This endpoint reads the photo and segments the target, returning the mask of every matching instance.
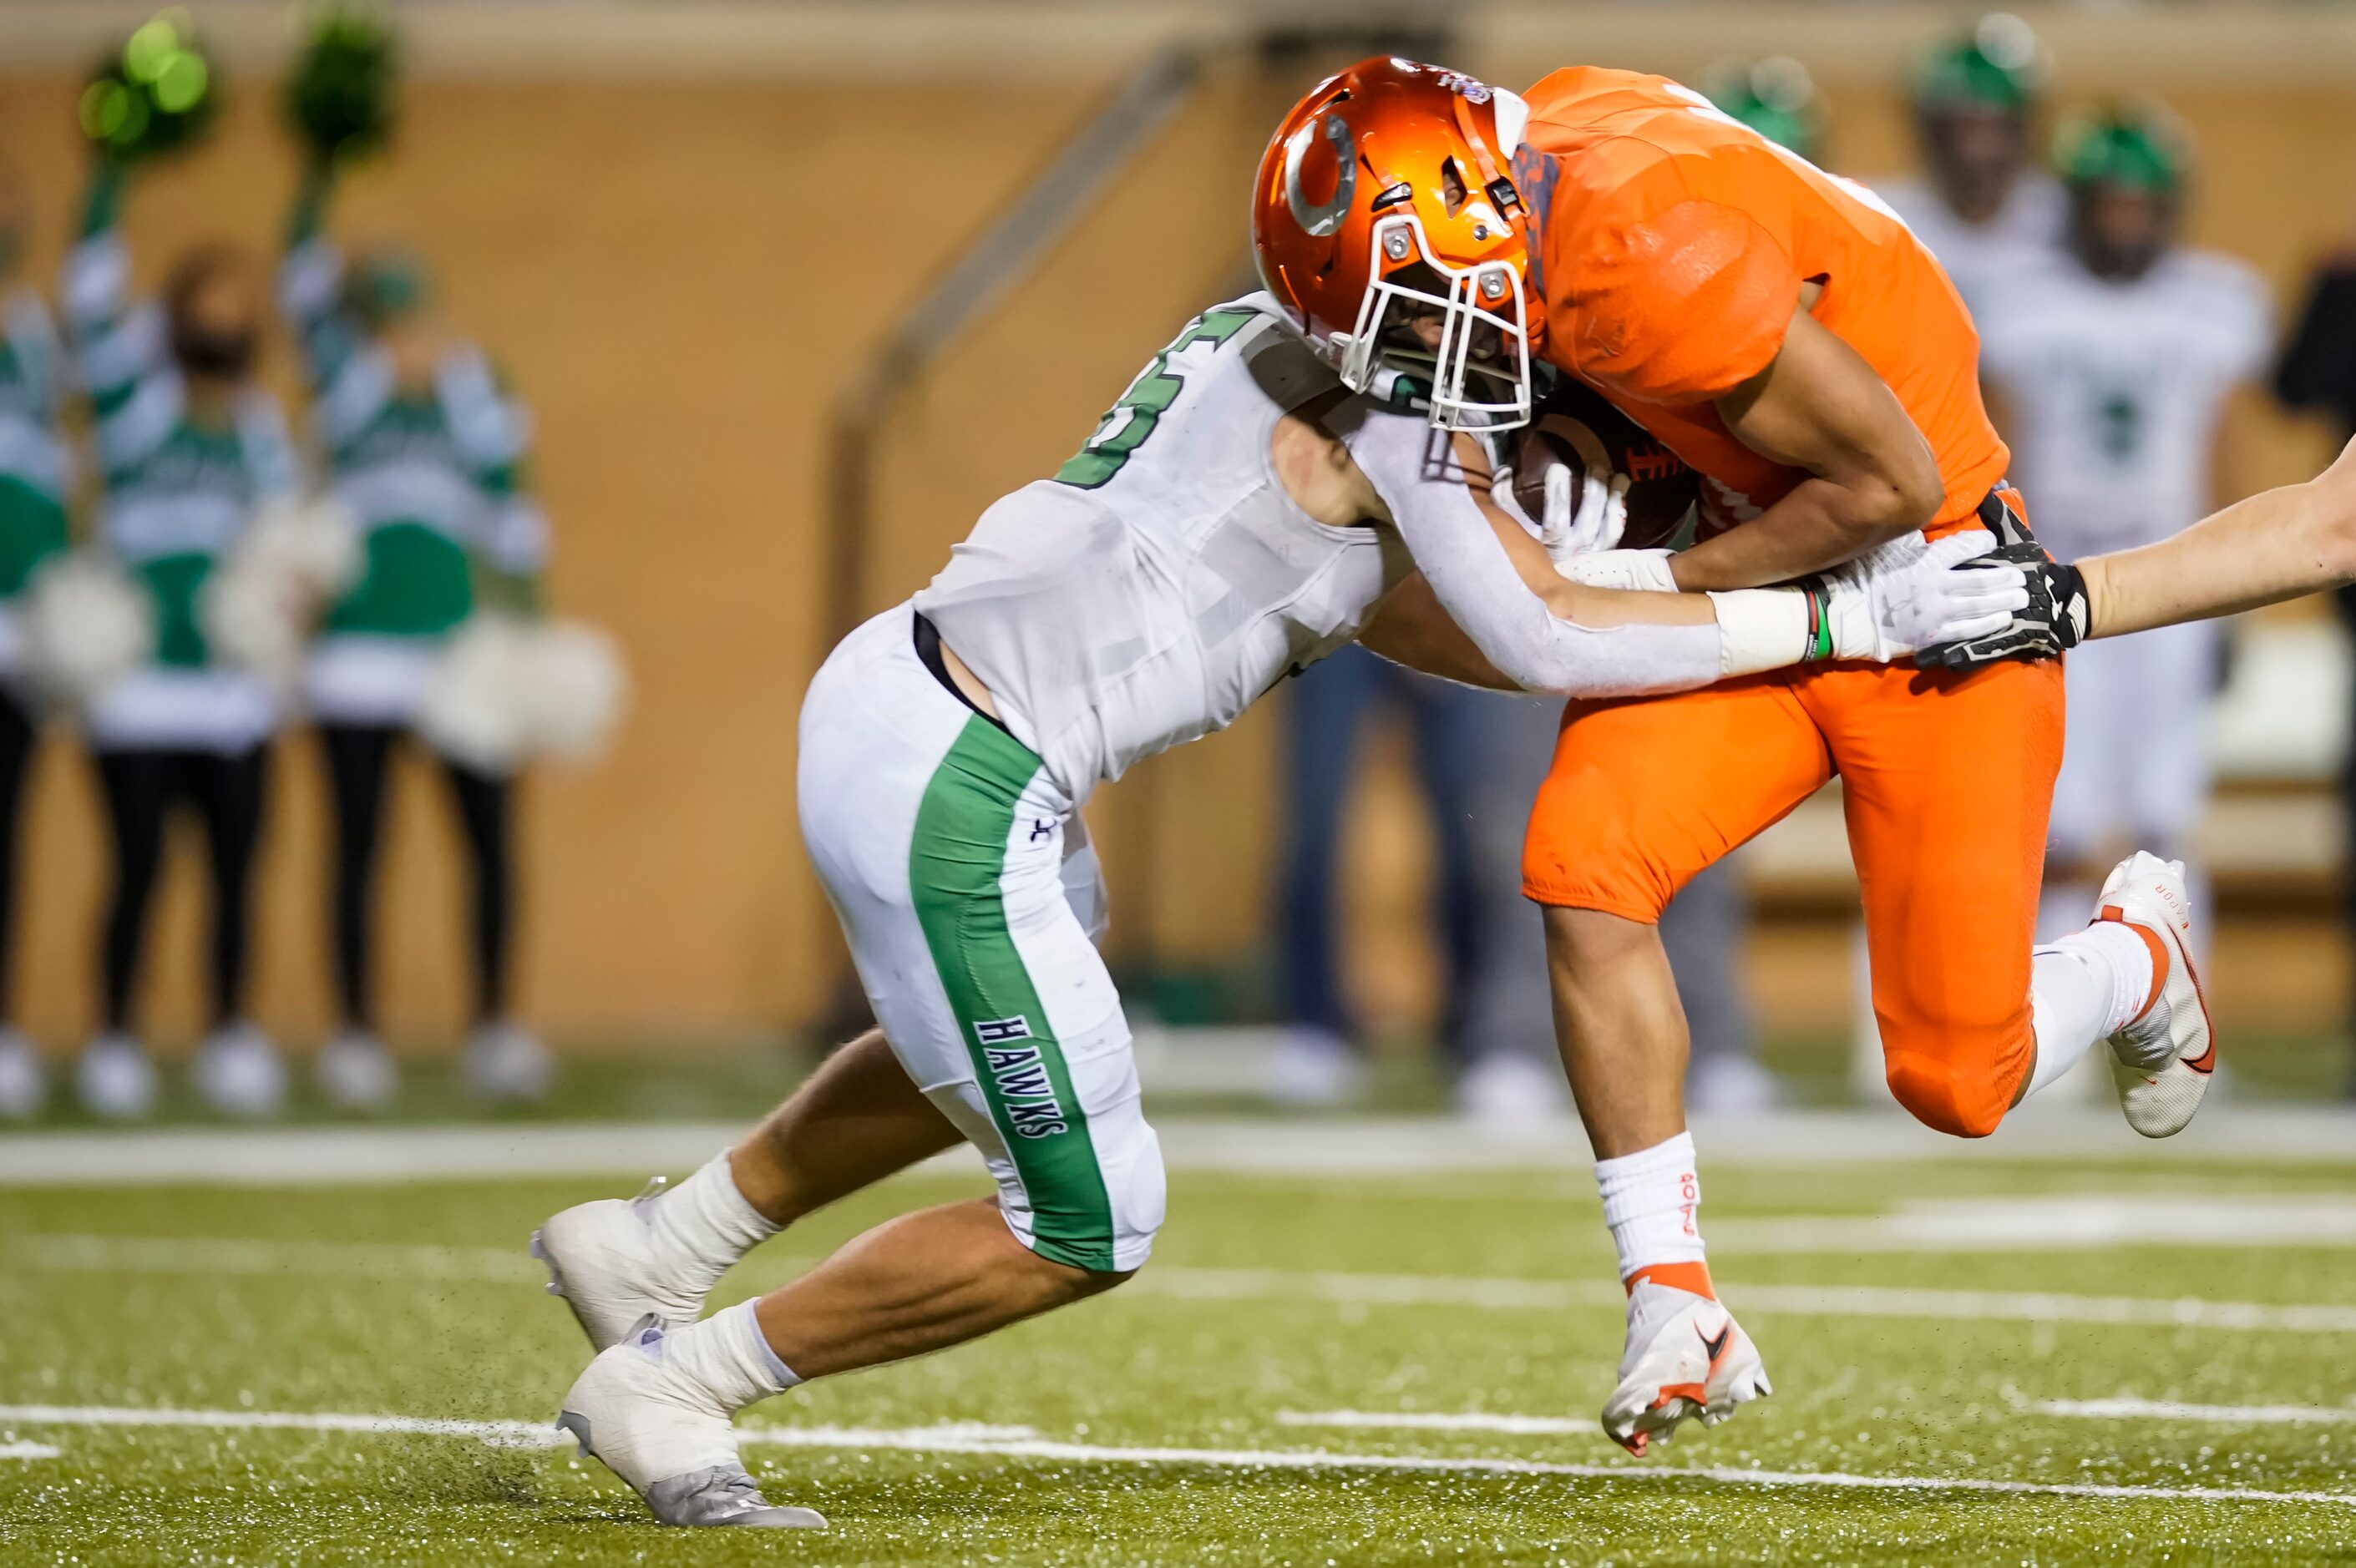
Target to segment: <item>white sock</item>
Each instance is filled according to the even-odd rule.
[[[691,1325],[667,1331],[662,1338],[663,1360],[701,1384],[732,1413],[794,1386],[802,1381],[785,1365],[765,1339],[755,1317],[756,1301],[745,1301]]]
[[[2066,1074],[2096,1041],[2107,1039],[2136,1016],[2148,996],[2152,982],[2151,953],[2143,937],[2119,922],[2098,922],[2033,951],[2032,1007],[2038,1056],[2027,1093],[2035,1094]]]
[[[737,1189],[731,1170],[729,1151],[723,1151],[678,1185],[664,1191],[648,1206],[648,1223],[659,1241],[687,1263],[709,1273],[701,1284],[706,1289],[743,1255],[783,1228],[756,1211]]]
[[[1605,1218],[1618,1253],[1620,1276],[1624,1280],[1640,1268],[1661,1264],[1703,1262],[1705,1250],[1697,1226],[1699,1192],[1695,1147],[1688,1133],[1680,1133],[1671,1139],[1630,1155],[1598,1161],[1595,1168]]]

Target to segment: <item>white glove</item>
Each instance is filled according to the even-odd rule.
[[[1978,560],[1995,549],[1996,539],[1988,531],[1975,528],[1931,543],[1917,530],[1878,547],[1823,576],[1833,658],[1890,662],[1924,647],[1990,635],[2010,624],[2013,613],[2027,606],[2029,592],[2024,571],[2010,563]]]
[[[1521,507],[1513,490],[1514,470],[1509,466],[1498,470],[1493,482],[1492,500],[1535,534],[1558,565],[1575,556],[1610,550],[1617,545],[1626,528],[1628,480],[1617,475],[1607,481],[1591,471],[1576,482],[1568,464],[1551,462],[1544,472],[1542,516],[1533,520]]]
[[[1609,549],[1556,559],[1556,570],[1565,579],[1590,586],[1624,591],[1674,592],[1679,591],[1671,570],[1672,551],[1665,549]]]

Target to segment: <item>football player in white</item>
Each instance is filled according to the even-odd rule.
[[[1976,315],[1989,282],[2060,244],[2068,204],[2060,184],[2035,165],[2034,127],[2042,95],[2042,61],[2035,37],[2021,18],[1998,12],[1984,17],[1965,35],[1935,50],[1922,64],[1912,90],[1915,128],[1925,167],[1923,176],[1875,183],[1875,188],[1935,257]]]
[[[2254,271],[2235,259],[2177,243],[2189,153],[2181,131],[2164,110],[2149,106],[2105,109],[2064,126],[2057,158],[2072,200],[2067,246],[1989,280],[1977,313],[1990,407],[2013,452],[2013,478],[2037,498],[2035,526],[2044,546],[2064,560],[2149,543],[2181,531],[2216,504],[2226,410],[2233,394],[2264,371],[2274,338],[2266,295]],[[2068,661],[2067,754],[2054,791],[2045,931],[2067,930],[2126,840],[2181,859],[2206,802],[2208,776],[2202,725],[2219,660],[2216,623],[2198,620],[2083,648]]]
[[[1994,541],[1979,530],[1926,546],[1917,535],[1809,586],[1705,594],[1624,592],[1566,581],[1539,535],[1493,503],[1482,449],[1378,394],[1354,394],[1265,294],[1205,312],[1149,363],[1083,448],[1055,474],[997,502],[926,588],[846,637],[813,680],[801,711],[798,798],[804,837],[882,1028],[841,1051],[758,1129],[673,1189],[564,1210],[537,1232],[535,1249],[600,1353],[565,1397],[562,1423],[670,1524],[816,1527],[815,1511],[767,1504],[738,1459],[732,1413],[799,1381],[937,1350],[1113,1286],[1143,1264],[1164,1209],[1159,1146],[1141,1115],[1129,1025],[1093,938],[1103,903],[1076,811],[1093,789],[1145,757],[1225,727],[1284,677],[1355,638],[1438,675],[1537,690],[1609,694],[1674,690],[1815,657],[1888,659],[1935,642],[2003,636],[2029,608],[2022,568],[1954,569]],[[780,1290],[699,1321],[706,1292],[741,1254],[797,1218],[963,1139],[977,1146],[997,1194],[905,1215],[860,1236]],[[1565,501],[1539,529],[1567,549],[1590,542]],[[1437,312],[1409,328],[1438,338]]]

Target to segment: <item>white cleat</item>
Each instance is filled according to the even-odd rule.
[[[668,1185],[658,1176],[636,1199],[594,1200],[558,1212],[533,1232],[530,1251],[550,1272],[549,1294],[563,1298],[596,1350],[616,1345],[649,1320],[661,1327],[679,1327],[698,1319],[712,1280],[710,1270],[663,1240],[650,1221],[650,1205]]]
[[[1772,1392],[1761,1357],[1748,1337],[1723,1307],[1710,1296],[1641,1280],[1629,1296],[1626,1347],[1621,1365],[1621,1381],[1602,1409],[1602,1424],[1607,1435],[1636,1456],[1645,1456],[1655,1439],[1668,1445],[1678,1424],[1691,1418],[1711,1427],[1729,1418],[1740,1404]]]
[[[192,1065],[192,1082],[201,1100],[218,1114],[241,1119],[262,1119],[275,1115],[283,1107],[287,1087],[287,1071],[274,1045],[261,1029],[250,1022],[239,1021],[218,1028],[201,1045]]]
[[[665,1362],[663,1328],[648,1323],[597,1356],[566,1395],[557,1425],[574,1435],[583,1455],[596,1457],[643,1498],[659,1522],[669,1525],[826,1529],[828,1520],[813,1509],[770,1506],[743,1465],[729,1413],[701,1383]]]
[[[479,1026],[471,1035],[465,1049],[465,1072],[469,1088],[477,1098],[497,1104],[530,1104],[547,1098],[554,1078],[555,1061],[547,1046],[523,1026],[509,1020]]]
[[[2193,1119],[2211,1082],[2216,1061],[2214,1033],[2190,955],[2191,922],[2182,864],[2139,851],[2116,867],[2102,887],[2095,921],[2122,923],[2144,933],[2154,948],[2154,985],[2140,1013],[2107,1041],[2124,1112],[2132,1129],[2149,1138],[2177,1134]]]
[[[0,1029],[0,1121],[27,1121],[39,1114],[47,1099],[47,1073],[38,1051],[26,1036],[13,1029]]]
[[[155,1070],[140,1044],[127,1034],[117,1031],[99,1035],[84,1048],[76,1064],[76,1083],[79,1099],[89,1113],[101,1119],[117,1121],[143,1119],[153,1114],[158,1093]]]
[[[313,1065],[314,1079],[322,1095],[332,1105],[340,1110],[372,1115],[390,1109],[399,1092],[399,1073],[397,1065],[379,1037],[360,1029],[344,1029],[336,1034],[320,1051]]]

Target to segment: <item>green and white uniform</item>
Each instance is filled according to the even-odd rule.
[[[313,234],[291,250],[281,274],[282,303],[299,335],[316,398],[314,427],[327,461],[334,493],[350,510],[362,532],[365,571],[327,617],[307,678],[308,706],[323,720],[361,724],[403,724],[417,709],[437,653],[477,606],[479,570],[520,579],[539,572],[548,551],[546,521],[524,483],[530,439],[529,416],[500,387],[487,358],[470,345],[452,351],[437,365],[431,391],[408,392],[396,386],[387,353],[339,305],[343,268],[339,254],[325,238]]]
[[[230,754],[249,751],[273,732],[280,718],[278,701],[262,678],[216,661],[204,633],[200,605],[205,583],[262,502],[294,495],[298,474],[282,412],[272,395],[256,388],[240,396],[229,428],[190,419],[187,386],[169,352],[164,312],[154,301],[126,308],[130,258],[120,235],[109,221],[87,236],[68,257],[62,297],[84,385],[91,399],[101,493],[97,534],[154,601],[158,645],[150,661],[97,696],[83,719],[92,744],[102,749],[199,751]]]
[[[1245,304],[1205,313],[1153,362],[1056,480],[1032,484],[992,506],[927,589],[847,637],[816,677],[802,708],[798,789],[804,839],[838,912],[883,1031],[912,1079],[985,1155],[1011,1228],[1041,1255],[1089,1270],[1129,1270],[1143,1263],[1163,1211],[1159,1146],[1141,1115],[1129,1025],[1088,926],[1102,899],[1075,812],[1095,785],[1144,756],[1225,726],[1287,672],[1349,641],[1372,603],[1404,571],[1370,528],[1327,528],[1294,507],[1269,466],[1269,435],[1284,411],[1337,385],[1307,348],[1262,310]],[[913,633],[919,612],[991,689],[1006,729],[966,707],[918,657]]]
[[[13,605],[36,567],[65,547],[68,538],[66,502],[72,482],[72,465],[58,427],[65,376],[61,347],[48,311],[34,290],[20,287],[0,296],[0,677],[17,668],[22,648]]]

